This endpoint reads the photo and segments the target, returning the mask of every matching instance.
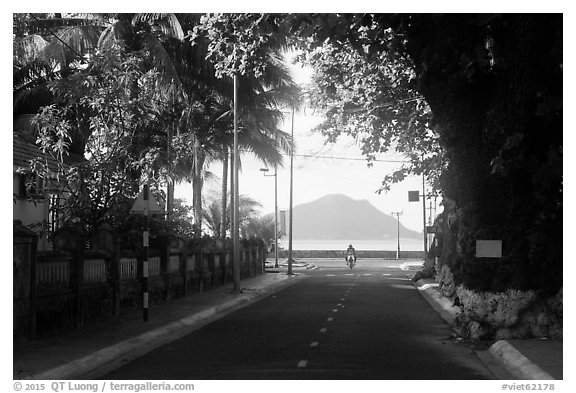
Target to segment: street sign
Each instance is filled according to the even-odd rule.
[[[154,214],[163,213],[163,209],[159,205],[155,198],[150,192],[148,186],[145,186],[142,192],[138,196],[135,201],[130,211],[131,214]]]
[[[409,202],[418,202],[419,200],[419,195],[420,197],[419,191],[408,191],[408,198]]]

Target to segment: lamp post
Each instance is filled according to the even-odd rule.
[[[233,250],[233,292],[237,294],[240,290],[240,261],[239,226],[239,186],[238,188],[239,172],[238,143],[238,112],[237,108],[238,100],[238,84],[237,75],[234,74],[234,121],[233,164],[233,197],[232,228]]]
[[[275,210],[274,239],[275,264],[274,267],[276,268],[280,267],[278,265],[278,218],[277,195],[277,167],[275,164],[275,170],[273,175],[269,175],[265,174],[270,170],[267,168],[261,168],[260,171],[262,171],[264,176],[273,176],[275,185],[275,202],[274,206]]]
[[[400,253],[400,245],[399,226],[399,216],[402,215],[403,211],[398,211],[400,212],[391,212],[392,215],[397,217],[397,252],[396,259],[399,259]]]
[[[293,215],[293,164],[294,150],[292,147],[290,155],[290,182],[289,215],[289,240],[288,263],[288,275],[293,275],[292,266],[293,259],[292,258],[292,241]],[[295,110],[292,106],[291,131],[291,136],[293,140],[294,134],[294,114]]]

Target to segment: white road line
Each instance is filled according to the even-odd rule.
[[[319,344],[319,342],[313,342],[309,345],[312,347],[317,347]]]
[[[389,273],[384,273],[381,275],[386,276],[391,276],[391,274]]]
[[[338,312],[338,309],[333,309],[332,312]]]
[[[332,317],[328,317],[327,320],[327,322],[331,322],[335,319]]]
[[[390,277],[387,279],[394,280],[410,281],[412,280],[408,278],[400,278],[394,277]]]
[[[300,368],[305,368],[307,366],[308,360],[302,360],[298,362],[297,367]]]
[[[326,333],[327,332],[327,328],[325,327],[324,327],[320,329],[320,333]]]
[[[373,274],[369,273],[366,273],[362,275],[366,276],[370,276]]]
[[[333,274],[326,274],[326,277],[334,277],[337,275]]]

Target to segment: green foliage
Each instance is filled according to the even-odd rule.
[[[39,131],[37,143],[42,150],[62,162],[71,151],[83,154],[87,160],[62,168],[61,178],[66,188],[64,192],[69,195],[62,207],[65,220],[82,222],[91,230],[98,228],[101,223],[118,224],[128,212],[131,199],[139,193],[140,173],[153,174],[165,165],[165,149],[157,147],[166,143],[165,136],[159,130],[158,125],[165,121],[166,107],[158,104],[154,97],[154,75],[143,67],[144,58],[135,54],[125,55],[118,53],[118,61],[114,62],[107,56],[95,56],[89,69],[62,80],[51,82],[49,87],[54,97],[54,103],[43,108],[34,119]]]
[[[555,291],[562,283],[563,152],[562,129],[563,94],[562,15],[394,14],[215,14],[185,18],[192,33],[181,44],[167,36],[176,23],[153,24],[167,16],[152,14],[139,18],[126,14],[104,32],[101,46],[109,56],[94,57],[94,65],[54,70],[20,64],[15,69],[15,92],[38,87],[42,76],[49,80],[75,74],[50,86],[56,102],[41,112],[39,142],[44,150],[62,161],[66,153],[93,149],[94,171],[79,171],[71,177],[89,191],[77,206],[87,207],[95,196],[99,207],[110,205],[110,195],[130,195],[141,172],[153,173],[155,178],[172,175],[163,152],[166,126],[176,118],[185,118],[190,134],[176,147],[177,161],[185,168],[194,154],[196,188],[201,189],[200,167],[210,143],[225,156],[230,120],[231,75],[241,76],[242,100],[250,105],[242,109],[241,130],[256,130],[255,145],[273,139],[279,114],[273,104],[280,102],[271,92],[290,85],[278,61],[278,52],[288,44],[302,51],[299,58],[315,68],[314,84],[308,92],[310,102],[326,114],[326,121],[318,127],[329,143],[345,133],[357,139],[369,162],[378,154],[395,149],[406,156],[410,163],[384,178],[381,191],[408,175],[425,173],[431,184],[456,203],[458,211],[457,247],[448,262],[456,280],[475,289],[508,287]],[[502,239],[505,253],[501,261],[476,264],[474,246],[477,239]],[[168,111],[154,93],[166,93],[179,84],[173,70],[181,73],[185,93],[174,111]],[[15,50],[16,58],[41,53]],[[15,17],[15,27],[23,32],[22,18]],[[283,102],[290,102],[295,94],[284,94]],[[165,52],[166,46],[176,50],[186,45],[187,50]],[[119,183],[129,184],[126,190],[119,190]],[[184,73],[197,67],[201,72]],[[195,197],[196,208],[202,201]],[[205,83],[197,83],[206,74]],[[99,188],[99,182],[110,184]]]
[[[562,81],[562,26],[559,15],[364,15],[306,16],[300,27],[305,34],[303,49],[309,50],[306,60],[317,69],[314,87],[319,105],[327,111],[327,121],[320,128],[331,142],[342,132],[355,136],[366,146],[365,154],[386,150],[392,145],[407,155],[412,163],[411,168],[387,177],[385,181],[401,180],[406,173],[420,173],[426,164],[435,169],[433,175],[444,195],[455,201],[459,210],[458,251],[454,253],[450,263],[456,281],[477,288],[536,288],[555,291],[562,283]],[[479,265],[474,256],[475,241],[479,239],[502,239],[505,247],[502,261],[489,261]],[[421,98],[421,107],[404,100]],[[351,116],[356,110],[367,113],[364,117]],[[425,162],[416,162],[422,154]]]
[[[225,75],[231,76],[235,74],[244,75],[262,76],[269,65],[269,58],[285,43],[285,36],[279,33],[277,26],[280,22],[281,16],[272,14],[213,14],[201,17],[200,24],[194,27],[193,42],[199,38],[205,37],[208,41],[207,58],[213,62],[216,76],[221,77]]]
[[[391,184],[403,180],[406,176],[426,171],[430,184],[434,185],[438,176],[445,164],[437,133],[432,129],[432,114],[423,96],[417,91],[416,74],[410,59],[403,53],[403,41],[400,34],[387,26],[385,20],[346,15],[337,18],[337,22],[349,27],[339,35],[331,35],[321,40],[329,26],[321,26],[309,37],[302,37],[299,46],[303,49],[298,59],[314,68],[313,86],[310,91],[310,104],[324,113],[325,119],[316,129],[324,135],[327,142],[335,142],[342,133],[351,136],[357,140],[369,164],[379,154],[394,150],[406,156],[410,163],[396,172],[385,176],[380,191],[389,190]],[[307,23],[315,23],[324,19],[319,17]]]
[[[245,227],[245,236],[250,239],[261,239],[268,250],[274,244],[275,236],[275,219],[273,213],[272,215],[258,216],[253,217],[249,219]]]

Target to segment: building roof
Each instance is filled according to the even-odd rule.
[[[44,154],[40,148],[25,137],[14,131],[13,136],[13,170],[20,172],[30,172],[31,162],[35,159],[40,159],[45,163],[46,163],[50,172],[57,172],[59,168],[59,161],[55,159],[48,154]]]

